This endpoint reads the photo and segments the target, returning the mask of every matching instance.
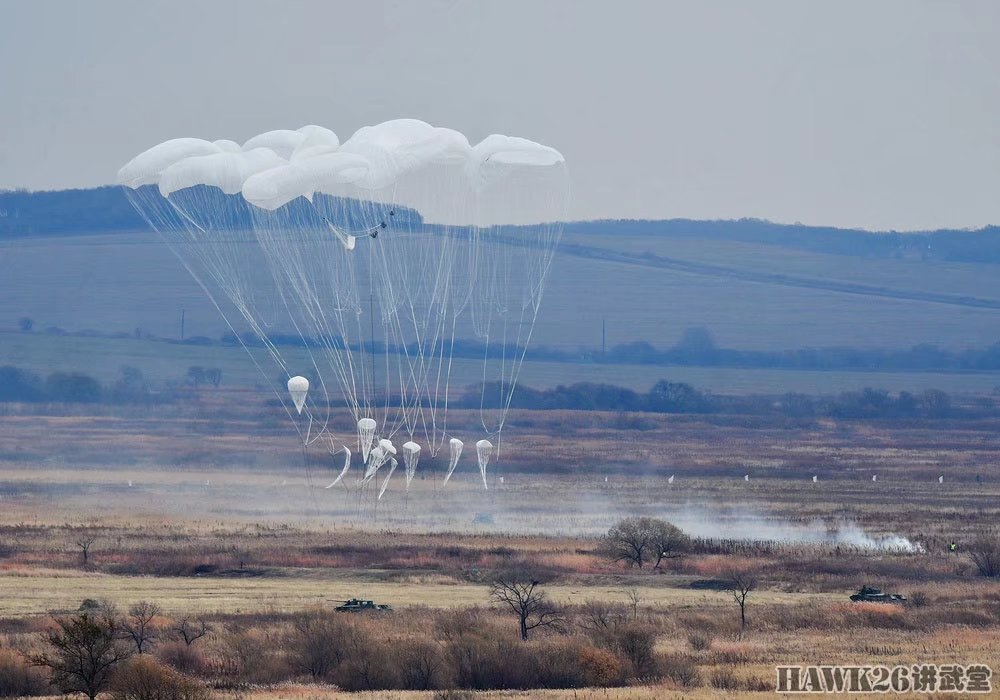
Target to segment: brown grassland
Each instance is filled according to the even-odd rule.
[[[777,664],[846,664],[987,663],[1000,672],[1000,579],[982,577],[966,551],[981,537],[996,537],[1000,514],[1000,465],[996,458],[1000,425],[990,420],[875,422],[719,416],[601,414],[569,411],[512,411],[487,490],[469,456],[446,488],[441,486],[441,459],[426,455],[408,492],[399,470],[382,498],[356,487],[355,475],[327,490],[341,463],[322,448],[298,449],[283,413],[250,393],[204,390],[182,404],[127,408],[0,405],[0,683],[5,662],[38,652],[53,616],[71,615],[89,598],[125,611],[140,600],[157,603],[155,657],[210,684],[224,698],[465,698],[454,686],[524,688],[527,676],[504,686],[511,668],[537,662],[545,684],[588,687],[529,691],[539,698],[771,697]],[[647,515],[674,522],[695,538],[690,552],[655,571],[608,561],[599,539],[617,520]],[[538,629],[522,644],[514,617],[491,601],[489,585],[497,572],[515,569],[541,572],[542,590],[561,609],[562,626]],[[306,619],[335,625],[348,655],[339,671],[310,675],[297,661]],[[403,686],[408,654],[433,653],[447,670],[428,691],[383,690]],[[760,584],[749,596],[746,630],[724,580],[733,568],[754,568]],[[908,605],[851,603],[847,597],[864,583],[907,594]],[[389,614],[344,616],[329,610],[351,596],[393,605]],[[185,617],[207,623],[208,634],[186,649],[172,630]],[[456,411],[454,430],[472,432],[476,416]],[[516,691],[482,690],[476,697],[509,697]],[[584,676],[550,677],[565,665]],[[354,667],[360,656],[378,661],[375,667]],[[499,681],[481,675],[496,665]],[[80,542],[92,542],[85,562]]]

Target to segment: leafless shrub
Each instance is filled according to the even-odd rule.
[[[1000,536],[982,536],[968,547],[969,555],[981,575],[988,578],[1000,577]]]
[[[601,601],[586,601],[577,612],[577,625],[588,633],[599,633],[614,628],[627,622],[628,616],[622,605]]]
[[[338,686],[347,691],[373,691],[399,688],[402,684],[400,670],[393,650],[385,645],[367,638],[363,641],[359,641],[348,657],[336,669],[333,677]]]
[[[207,660],[199,647],[185,644],[181,641],[169,641],[158,646],[155,651],[155,656],[163,663],[186,675],[201,675],[207,672],[208,668]]]
[[[280,644],[276,638],[259,629],[249,629],[237,631],[230,631],[219,635],[214,641],[213,652],[208,658],[208,664],[216,685],[223,687],[238,687],[253,684],[271,684],[289,680],[292,674],[279,653]]]
[[[0,648],[0,697],[15,697],[48,695],[50,691],[47,677],[42,669],[31,666],[25,658],[16,652]]]
[[[404,641],[397,645],[396,656],[399,666],[401,683],[402,687],[412,690],[430,690],[444,688],[451,684],[451,672],[441,644],[423,639],[412,639]]]
[[[353,631],[347,619],[319,609],[297,614],[293,619],[292,628],[287,645],[289,663],[297,670],[308,675],[314,680],[325,678],[348,656]]]
[[[611,651],[591,646],[585,646],[580,649],[578,663],[583,676],[585,687],[607,687],[623,685],[626,677],[626,670],[625,665],[621,659]]]
[[[709,677],[709,684],[716,689],[730,691],[736,691],[743,689],[743,684],[740,678],[732,669],[725,667],[721,667],[714,670]]]
[[[689,656],[681,654],[663,655],[657,659],[659,675],[672,681],[681,687],[686,688],[698,687],[701,683],[701,676],[697,665]]]
[[[131,660],[116,672],[111,684],[111,697],[115,700],[210,700],[211,694],[203,684],[190,678],[146,655],[140,655]]]
[[[711,635],[700,632],[696,632],[688,635],[688,640],[689,644],[694,651],[706,651],[712,646],[713,638]]]
[[[630,665],[628,676],[638,678],[654,678],[657,674],[656,660],[654,653],[656,638],[655,630],[648,625],[638,622],[630,622],[595,635],[595,640],[598,645],[615,653]]]

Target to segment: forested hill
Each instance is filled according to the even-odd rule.
[[[123,189],[115,185],[89,189],[79,189],[52,191],[29,192],[20,190],[0,191],[0,237],[17,236],[34,236],[85,233],[102,233],[146,229],[147,225],[128,200]]]
[[[922,258],[974,262],[1000,262],[1000,227],[992,226],[977,230],[942,230],[918,232],[872,232],[855,229],[778,224],[758,219],[719,221],[671,220],[606,220],[569,223],[566,230],[571,240],[575,234],[603,236],[626,235],[633,237],[652,236],[758,243],[828,254],[884,258],[918,256]],[[122,187],[106,186],[98,188],[39,192],[16,191],[0,191],[0,238],[68,234],[104,233],[144,229],[147,225],[131,206]]]

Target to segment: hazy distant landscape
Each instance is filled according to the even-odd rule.
[[[774,225],[763,222],[607,222],[567,225],[532,342],[524,383],[541,387],[576,380],[599,381],[646,389],[654,380],[646,369],[634,367],[635,344],[645,343],[660,351],[675,347],[693,329],[705,333],[715,347],[732,351],[780,353],[825,350],[902,352],[923,345],[925,357],[940,351],[984,353],[1000,339],[1000,278],[992,252],[1000,243],[999,231],[886,234]],[[177,341],[183,311],[186,338],[219,341],[230,330],[194,281],[157,235],[137,228],[142,225],[113,188],[67,193],[0,193],[0,257],[7,293],[0,298],[0,330],[18,332],[18,320],[26,316],[34,322],[30,333],[2,336],[0,363],[37,368],[54,367],[110,377],[124,364],[134,365],[158,380],[181,374],[191,363],[224,365],[226,381],[247,385],[262,380],[247,360],[231,348],[156,346],[135,342],[137,335]],[[727,361],[696,354],[685,362],[658,362],[657,374],[713,391],[766,393],[834,391],[872,386],[893,390],[935,388],[949,391],[988,392],[999,382],[994,365],[981,366],[910,360],[901,364],[868,358],[837,358],[833,367],[776,368],[755,361]],[[128,336],[117,343],[109,339],[76,337],[79,333]],[[562,354],[558,363],[545,355],[546,348]]]

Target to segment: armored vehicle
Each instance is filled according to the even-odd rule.
[[[857,593],[850,596],[850,600],[856,602],[871,602],[894,603],[903,603],[907,600],[904,595],[893,593],[886,593],[877,588],[865,585]]]
[[[392,611],[391,605],[380,605],[371,600],[364,600],[353,598],[343,602],[343,603],[334,609],[339,612],[356,612],[379,611]]]

